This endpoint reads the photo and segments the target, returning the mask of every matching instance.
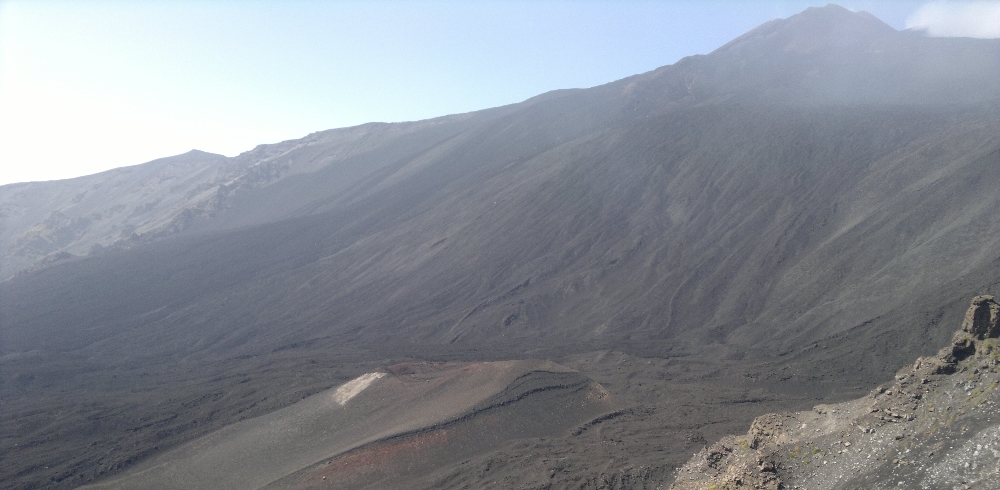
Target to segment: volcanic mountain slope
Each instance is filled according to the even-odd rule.
[[[817,405],[812,411],[766,415],[756,419],[746,436],[730,436],[703,450],[679,470],[673,489],[799,488],[818,489],[952,488],[993,489],[1000,487],[1000,367],[1000,307],[990,295],[974,298],[961,328],[955,335],[951,345],[941,350],[937,356],[919,359],[910,367],[901,368],[893,382],[877,387],[868,397],[833,405]]]
[[[374,127],[340,131],[336,145],[319,136],[280,145],[285,176],[263,187],[236,192],[212,216],[192,215],[182,234],[124,253],[108,253],[3,285],[11,328],[5,329],[5,353],[29,351],[59,332],[61,349],[87,346],[184,356],[204,353],[247,354],[311,338],[329,337],[339,343],[464,344],[534,343],[539,337],[559,341],[660,343],[678,348],[707,343],[780,349],[809,344],[856,327],[887,329],[914,298],[939,297],[936,285],[983,269],[995,260],[1000,224],[990,217],[1000,203],[997,187],[1000,146],[997,111],[1000,42],[931,38],[894,31],[869,16],[831,6],[766,24],[711,54],[593,89],[547,94],[519,105],[414,125],[403,144],[384,134],[359,145],[342,133],[379,133]],[[929,300],[930,315],[951,303]],[[262,221],[274,224],[207,233]],[[893,57],[892,71],[879,68],[885,56]],[[96,288],[80,292],[77,284],[94,281]],[[292,172],[302,160],[314,171]],[[892,86],[873,82],[887,76],[896,81]],[[955,58],[973,62],[953,67]]]
[[[896,366],[943,343],[970,290],[997,294],[1000,188],[1000,40],[942,39],[895,31],[867,15],[831,6],[767,23],[711,53],[599,87],[552,92],[512,106],[412,123],[368,125],[318,133],[228,159],[197,153],[64,182],[20,184],[0,188],[4,276],[17,275],[0,283],[0,370],[3,405],[0,470],[12,485],[77,485],[114,472],[154,452],[301,399],[377,367],[384,360],[426,359],[474,361],[530,358],[558,358],[614,350],[651,363],[598,381],[636,375],[665,387],[680,372],[692,383],[715,383],[703,400],[707,407],[748,379],[766,393],[731,398],[803,403],[806,396],[784,386],[821,386],[807,397],[827,396],[880,381]],[[711,421],[751,415],[731,407]],[[61,259],[33,269],[34,260],[46,257]]]
[[[302,139],[261,146],[232,159],[196,151],[139,165],[70,180],[15,184],[0,187],[0,280],[43,261],[132,246],[186,231],[256,225],[341,207],[383,190],[412,186],[418,171],[461,159],[459,171],[478,166],[503,166],[554,151],[558,146],[676,107],[747,99],[797,105],[847,104],[963,106],[997,100],[997,42],[967,39],[930,39],[911,32],[900,33],[864,12],[854,13],[833,5],[760,26],[706,56],[692,56],[672,65],[593,89],[553,92],[511,106],[411,123],[373,124],[314,133]]]

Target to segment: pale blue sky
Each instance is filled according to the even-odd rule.
[[[597,85],[673,63],[684,56],[707,53],[769,19],[789,16],[819,2],[797,1],[722,2],[610,1],[467,1],[382,1],[360,2],[283,1],[0,1],[0,183],[73,177],[198,149],[232,156],[260,144],[301,137],[311,132],[367,122],[416,120],[514,103],[549,90]],[[899,30],[917,20],[933,27],[942,14],[929,11],[925,1],[845,1],[839,4],[853,10],[867,10]],[[970,3],[932,2],[946,12]],[[979,2],[987,10],[999,6],[998,2]]]

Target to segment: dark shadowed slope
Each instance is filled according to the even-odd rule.
[[[1000,40],[927,38],[893,30],[868,15],[830,6],[766,24],[712,53],[595,88],[553,92],[511,106],[415,123],[362,125],[259,148],[231,160],[198,153],[166,160],[200,169],[187,177],[156,162],[132,169],[153,175],[126,182],[120,171],[63,182],[0,187],[6,250],[36,229],[34,257],[99,248],[89,257],[60,256],[63,260],[0,283],[0,342],[4,435],[0,471],[18,484],[50,478],[63,487],[116,469],[140,455],[237,420],[241,412],[288,404],[290,394],[333,386],[320,367],[348,376],[347,368],[399,356],[487,359],[559,356],[607,348],[658,358],[712,359],[738,370],[773,361],[806,378],[832,366],[838,372],[830,390],[872,382],[903,362],[944,342],[970,290],[997,294],[1000,191]],[[68,188],[51,192],[53,207],[30,219],[28,195],[51,184]],[[210,416],[146,419],[147,396],[155,398],[158,416],[194,404]],[[101,190],[120,180],[128,200],[119,203]],[[109,446],[102,457],[83,449],[96,438]],[[113,392],[123,401],[112,410],[100,394]],[[11,450],[30,441],[31,461]],[[131,226],[143,229],[121,241],[114,234]],[[150,391],[146,379],[158,379],[167,387]],[[778,386],[792,375],[764,375]],[[246,380],[240,387],[225,387],[229,379]],[[77,421],[94,420],[85,434]],[[129,433],[113,428],[126,419]]]

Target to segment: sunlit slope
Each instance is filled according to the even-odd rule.
[[[506,361],[482,363],[416,363],[393,366],[383,372],[369,373],[339,387],[315,395],[273,413],[236,423],[147,461],[123,477],[84,488],[187,488],[240,489],[261,488],[283,478],[274,488],[302,488],[318,482],[354,486],[381,481],[383,485],[397,478],[415,478],[439,465],[494,448],[499,444],[515,438],[560,434],[613,407],[606,390],[579,373],[546,361]]]
[[[503,108],[410,123],[394,124],[368,124],[350,128],[321,131],[296,140],[261,146],[232,158],[197,151],[78,178],[45,182],[16,183],[0,187],[0,281],[22,270],[36,268],[74,257],[128,248],[186,232],[207,229],[215,230],[266,223],[310,212],[318,204],[339,201],[343,194],[402,158],[448,140],[469,125],[503,112]],[[257,194],[290,178],[298,192],[270,199]],[[323,169],[333,170],[333,176],[317,175]]]

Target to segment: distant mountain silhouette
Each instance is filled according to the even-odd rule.
[[[0,350],[9,374],[42,391],[60,388],[31,381],[43,360],[78,356],[103,367],[143,361],[193,373],[214,362],[300,348],[464,357],[545,357],[610,348],[653,357],[688,356],[817,364],[841,373],[843,386],[879,379],[904,361],[943,343],[971,293],[997,293],[1000,232],[1000,40],[929,38],[895,30],[871,16],[832,5],[766,23],[713,52],[595,88],[549,92],[518,104],[424,121],[335,129],[256,149],[234,158],[195,152],[78,179],[0,186],[0,248],[4,281],[0,285]]]

